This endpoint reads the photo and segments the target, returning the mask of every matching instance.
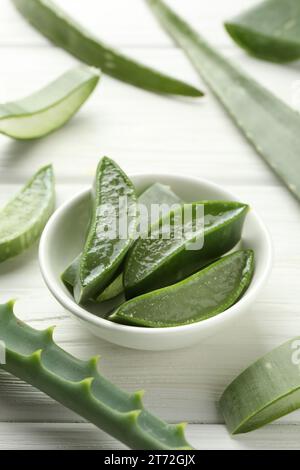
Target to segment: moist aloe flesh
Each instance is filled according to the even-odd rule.
[[[94,90],[99,81],[100,73],[95,69],[82,65],[69,70],[44,88],[27,97],[14,102],[0,104],[0,132],[15,139],[26,140],[34,139],[42,137],[52,132],[61,127],[72,118]]]
[[[130,180],[117,164],[105,156],[100,162],[97,169],[93,192],[93,199],[92,218],[81,258],[74,288],[74,296],[77,303],[83,303],[97,295],[110,283],[122,262],[132,242],[135,232],[137,216],[137,199],[134,186]],[[124,226],[121,233],[119,229],[122,223]]]
[[[54,209],[55,203],[55,195],[54,176],[52,166],[48,165],[40,169],[27,183],[0,211],[0,262],[4,261],[21,253],[32,245],[40,236],[45,225]]]
[[[170,232],[177,232],[179,227],[181,233],[183,227],[185,232],[190,230],[190,222],[185,223],[183,214],[188,205],[180,207],[161,219],[158,223],[151,227],[151,237],[137,240],[126,259],[124,278],[124,283],[126,298],[131,298],[138,295],[173,284],[190,275],[233,248],[240,239],[245,218],[249,208],[246,204],[237,202],[215,201],[202,201],[190,204],[192,208],[192,224],[196,228],[188,242],[184,236],[176,236],[165,239],[159,235],[164,227],[170,227]],[[198,228],[196,222],[198,215],[194,208],[200,205],[204,205],[204,225]],[[196,242],[201,239],[205,240],[203,246],[199,243],[199,250]],[[177,225],[178,218],[184,221],[183,225]],[[195,241],[194,249],[187,249]]]
[[[251,281],[254,269],[254,254],[252,250],[242,250],[226,256],[177,284],[154,291],[135,298],[121,305],[109,318],[113,321],[136,326],[155,327],[170,327],[184,325],[205,320],[223,312],[236,302],[248,287]]]

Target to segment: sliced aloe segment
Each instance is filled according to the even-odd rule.
[[[232,434],[245,433],[256,429],[300,408],[300,337],[291,340],[283,344],[258,360],[244,371],[226,388],[220,400],[220,408],[223,414],[227,427]]]
[[[121,305],[109,318],[113,321],[137,326],[154,327],[171,327],[193,323],[205,320],[223,312],[237,301],[250,284],[254,268],[254,255],[252,250],[242,250],[228,255],[177,284],[154,291],[135,298]]]
[[[300,4],[299,0],[267,0],[258,4],[225,23],[226,29],[235,42],[250,53],[262,59],[271,61],[284,63],[299,59],[300,55]]]
[[[130,246],[135,235],[137,216],[137,199],[134,187],[130,180],[117,164],[111,159],[103,157],[98,166],[94,186],[92,217],[87,237],[81,258],[74,288],[74,295],[76,302],[82,303],[96,296],[106,287],[113,278]]]
[[[55,199],[54,176],[52,166],[50,165],[39,170],[28,182],[22,189],[0,212],[0,262],[19,254],[32,245],[40,236],[46,223],[54,209]]]
[[[16,318],[13,312],[13,302],[0,305],[0,340],[5,348],[6,363],[1,365],[3,369],[24,381],[29,383],[81,416],[123,443],[131,449],[142,450],[172,449],[177,450],[192,449],[184,437],[184,423],[172,425],[160,419],[145,409],[142,398],[144,392],[140,391],[130,394],[120,389],[104,377],[98,370],[97,363],[99,358],[94,357],[87,361],[76,358],[59,347],[53,340],[53,327],[40,331],[32,328]]]
[[[129,298],[173,284],[195,272],[205,265],[233,248],[240,239],[244,220],[248,210],[248,206],[238,202],[212,201],[203,201],[199,203],[194,203],[181,206],[172,211],[151,227],[151,236],[137,240],[129,254],[125,264],[124,283],[126,297]],[[198,224],[198,212],[194,209],[202,204],[204,213],[203,224]],[[186,211],[190,213],[191,219],[185,217]],[[165,238],[164,234],[169,232],[172,236]],[[202,238],[204,244],[199,243]],[[187,211],[189,207],[193,210]]]
[[[78,110],[92,93],[99,80],[99,71],[86,66],[79,66],[67,72],[44,88],[33,94],[23,99],[13,102],[6,103],[0,105],[0,132],[15,139],[32,139],[39,138],[50,133],[64,125]]]
[[[160,214],[163,214],[169,212],[173,204],[182,204],[182,200],[175,194],[169,186],[159,183],[155,183],[142,193],[138,200],[139,207],[142,205],[147,209],[148,218],[146,214],[147,222],[151,222],[151,207],[156,204],[161,206],[160,209]],[[100,302],[109,300],[119,295],[124,291],[123,282],[123,273],[120,273],[116,279],[101,293],[97,300]],[[140,213],[140,217],[142,217],[144,213]]]
[[[150,91],[162,93],[195,97],[203,96],[203,93],[194,87],[183,82],[170,77],[138,63],[112,49],[94,37],[80,25],[76,22],[54,3],[50,0],[11,0],[22,15],[40,32],[55,44],[64,49],[83,62],[101,69],[105,73],[120,80]]]
[[[146,222],[149,222],[151,218],[151,206],[154,204],[164,204],[161,208],[161,212],[169,212],[168,207],[178,203],[182,203],[182,201],[172,190],[169,186],[159,183],[155,183],[145,190],[138,198],[138,204],[146,207],[147,213],[140,214],[141,218],[145,214],[146,218]],[[104,291],[100,295],[96,300],[100,302],[109,300],[119,295],[123,292],[123,273],[120,273]],[[80,253],[62,275],[62,280],[72,293],[76,281],[76,277],[80,261],[81,254]]]
[[[270,166],[273,170],[282,180],[293,195],[300,199],[300,115],[263,87],[221,54],[206,41],[185,22],[160,0],[146,0],[164,28],[184,50],[197,70],[202,76],[228,112],[230,116],[257,152]]]

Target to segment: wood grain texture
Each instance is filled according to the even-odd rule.
[[[30,143],[22,143],[0,136],[0,205],[16,192],[31,174],[44,164],[53,162],[57,180],[57,206],[90,184],[99,158],[107,153],[129,172],[171,172],[204,177],[224,185],[261,214],[270,230],[275,245],[275,264],[269,282],[247,315],[237,321],[233,330],[226,330],[203,343],[187,350],[160,353],[122,349],[94,337],[82,328],[51,296],[44,284],[39,271],[36,246],[21,256],[0,265],[0,301],[17,296],[16,313],[37,328],[58,324],[54,339],[70,352],[84,359],[99,352],[104,357],[100,368],[106,376],[127,390],[146,388],[145,402],[151,410],[171,422],[189,421],[188,436],[196,448],[261,449],[300,448],[300,412],[296,412],[273,425],[249,435],[233,439],[227,433],[217,407],[218,400],[225,386],[248,364],[267,351],[299,333],[300,223],[298,204],[244,140],[210,93],[200,101],[176,100],[140,91],[103,76],[102,83],[80,112],[67,126],[47,138]],[[0,376],[0,448],[47,448],[56,449],[83,448],[118,449],[122,446],[40,392],[1,371]],[[181,51],[175,48],[153,19],[141,0],[80,1],[56,0],[96,34],[139,60],[198,85],[198,78]],[[53,47],[37,33],[16,13],[9,0],[2,0],[0,10],[0,45],[1,57],[0,102],[23,96],[44,85],[76,62],[72,57]],[[299,81],[299,65],[283,66],[261,62],[247,56],[233,44],[223,31],[222,20],[253,4],[256,0],[213,0],[209,2],[170,0],[171,4],[227,54],[270,89],[292,105],[300,108],[297,92]]]

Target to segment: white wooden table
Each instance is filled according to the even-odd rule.
[[[102,370],[105,375],[126,390],[147,389],[146,404],[151,410],[170,422],[188,421],[187,434],[195,448],[256,449],[300,448],[300,412],[295,413],[257,432],[233,439],[227,433],[217,409],[217,402],[225,386],[244,368],[257,357],[299,333],[300,321],[300,242],[300,206],[244,140],[209,91],[205,99],[191,102],[158,96],[128,86],[105,76],[96,92],[76,117],[65,128],[46,138],[32,143],[19,143],[0,136],[0,204],[4,203],[40,166],[52,162],[56,173],[59,204],[90,183],[99,158],[106,154],[115,159],[128,172],[178,172],[207,178],[224,185],[258,210],[264,218],[272,234],[276,254],[275,265],[268,284],[247,316],[230,329],[191,349],[158,353],[122,349],[94,337],[78,325],[51,296],[44,284],[39,271],[36,246],[25,254],[0,266],[0,300],[17,297],[16,314],[37,328],[57,324],[55,336],[60,345],[81,358],[100,352],[103,357]],[[6,374],[0,373],[0,449],[30,448],[69,449],[119,449],[123,446],[33,388]],[[142,0],[56,0],[95,33],[124,52],[148,64],[205,88],[181,51],[176,49],[154,20]],[[22,19],[8,0],[0,0],[0,52],[1,56],[0,101],[7,101],[30,93],[70,67],[76,60],[51,45]],[[222,50],[235,59],[251,74],[292,105],[298,105],[295,90],[299,84],[300,65],[278,66],[250,58],[233,44],[222,28],[222,21],[251,4],[256,0],[188,0],[171,0],[171,4]]]

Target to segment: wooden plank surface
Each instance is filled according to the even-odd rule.
[[[0,300],[17,297],[16,311],[21,318],[38,328],[58,324],[55,337],[62,346],[79,357],[87,358],[92,354],[101,353],[103,357],[101,368],[105,375],[127,390],[146,388],[145,402],[150,409],[171,422],[189,421],[188,434],[196,448],[300,448],[300,411],[290,415],[277,424],[238,439],[232,439],[226,431],[217,408],[217,402],[225,386],[240,371],[256,358],[282,342],[299,333],[300,221],[298,204],[243,139],[209,92],[205,99],[193,102],[158,96],[135,89],[104,76],[101,85],[81,111],[65,128],[46,138],[32,143],[22,143],[0,136],[0,204],[4,203],[37,168],[49,162],[54,164],[57,180],[58,205],[91,183],[93,173],[100,156],[106,154],[115,159],[127,172],[172,172],[208,178],[227,187],[253,206],[263,217],[272,235],[275,249],[275,265],[268,284],[246,317],[236,322],[232,330],[226,330],[205,342],[187,350],[158,353],[123,349],[95,338],[79,326],[50,295],[43,282],[39,271],[36,246],[18,258],[0,265]],[[33,388],[4,373],[0,373],[0,448],[93,448],[116,449],[122,446]],[[184,56],[159,28],[141,0],[100,0],[60,0],[59,3],[96,34],[128,54],[148,64],[205,88]],[[1,57],[0,102],[27,95],[77,62],[64,52],[52,46],[25,23],[12,6],[10,0],[2,0],[0,8],[0,49]],[[284,66],[269,64],[248,57],[232,43],[222,28],[222,20],[252,4],[254,0],[212,0],[208,2],[173,0],[169,2],[217,45],[272,91],[294,106],[300,108],[297,93],[299,82],[299,64]]]

